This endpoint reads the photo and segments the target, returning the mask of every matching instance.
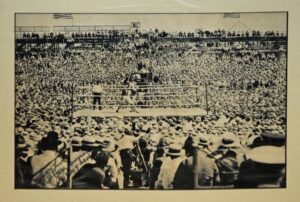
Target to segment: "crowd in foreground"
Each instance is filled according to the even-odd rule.
[[[193,53],[197,44],[192,42],[160,41],[151,41],[143,44],[133,41],[111,44],[103,44],[96,48],[86,49],[60,49],[59,52],[48,51],[43,54],[38,53],[16,58],[16,131],[15,141],[16,145],[15,180],[16,188],[59,188],[122,189],[129,188],[172,189],[183,189],[223,187],[285,187],[286,85],[286,56],[279,57],[272,53],[261,53],[257,51],[235,54]],[[149,72],[153,72],[157,79],[152,85],[159,87],[163,85],[200,85],[205,83],[209,89],[208,100],[209,114],[205,116],[167,117],[123,117],[75,118],[71,116],[72,102],[80,102],[79,98],[72,96],[72,92],[80,87],[90,87],[98,80],[104,85],[121,85],[136,68],[137,63],[142,63]]]
[[[213,120],[211,116],[181,117],[154,117],[124,118],[120,117],[110,118],[74,118],[69,121],[62,117],[51,121],[51,125],[45,121],[35,121],[26,127],[18,126],[16,134],[16,187],[21,188],[50,188],[67,187],[88,189],[107,188],[115,189],[132,188],[170,189],[189,189],[205,187],[235,187],[239,188],[272,186],[283,187],[285,182],[285,130],[271,121],[266,121],[254,123],[250,120],[236,118],[230,121],[223,115]],[[196,185],[194,178],[198,179]]]

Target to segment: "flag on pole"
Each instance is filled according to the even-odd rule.
[[[131,24],[132,28],[139,28],[140,26],[140,22],[132,22]]]
[[[68,13],[54,13],[53,16],[54,19],[73,19],[73,18],[72,14]]]
[[[240,13],[224,13],[223,17],[226,18],[240,18]]]

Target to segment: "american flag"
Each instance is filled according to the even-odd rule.
[[[222,17],[227,18],[240,18],[240,13],[224,13],[224,16]]]
[[[72,14],[68,13],[54,13],[53,16],[54,19],[73,19],[73,18]]]
[[[133,28],[139,28],[140,26],[140,22],[132,22],[131,24]]]

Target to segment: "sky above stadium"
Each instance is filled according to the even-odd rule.
[[[240,18],[224,18],[224,14],[149,14],[72,14],[73,19],[54,19],[52,14],[16,14],[16,26],[51,26],[88,25],[130,25],[131,22],[140,22],[141,28],[143,30],[148,30],[158,28],[159,30],[163,30],[171,32],[178,31],[194,31],[199,28],[212,31],[218,29],[233,30],[237,31],[256,30],[265,31],[274,30],[282,32],[286,32],[287,20],[287,13],[280,12],[276,13],[240,13]]]

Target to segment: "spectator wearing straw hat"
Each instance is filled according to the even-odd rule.
[[[253,147],[266,145],[279,146],[284,146],[285,144],[286,137],[285,136],[285,131],[279,126],[274,125],[276,124],[270,124],[270,126],[266,126],[264,125],[262,129],[260,141],[258,143]]]
[[[155,150],[152,158],[153,158],[152,162],[153,164],[150,171],[150,180],[149,178],[150,189],[154,189],[155,187],[155,182],[157,181],[159,173],[160,173],[161,166],[163,162],[167,152],[169,145],[173,143],[171,140],[164,137],[158,139],[159,142]]]
[[[247,155],[247,160],[242,163],[239,170],[239,174],[236,182],[235,183],[235,188],[247,188],[270,187],[286,187],[285,180],[286,175],[285,166],[285,147],[280,147],[272,146],[264,146],[256,147],[250,151]]]
[[[127,188],[130,182],[130,171],[132,164],[133,160],[137,157],[136,156],[133,151],[133,149],[138,140],[138,138],[134,137],[132,131],[131,131],[127,129],[124,131],[124,135],[119,141],[119,147],[120,155],[122,163],[122,169],[124,176],[124,183],[123,187],[126,188]]]
[[[184,150],[182,149],[182,145],[174,143],[169,146],[168,150],[161,166],[157,181],[155,183],[156,189],[173,189],[173,183],[176,172],[180,163],[185,159]]]
[[[187,139],[185,147],[187,152],[187,159],[183,160],[179,166],[174,178],[174,189],[193,189],[203,187],[211,187],[216,184],[220,181],[218,168],[217,165],[211,157],[210,158],[211,153],[208,148],[209,144],[209,140],[207,136],[201,135],[197,142],[191,141]],[[194,184],[196,180],[197,184]]]
[[[116,189],[119,187],[118,184],[118,180],[119,170],[117,166],[117,162],[115,157],[113,156],[113,152],[116,152],[117,148],[115,143],[111,140],[109,139],[105,139],[107,140],[104,140],[99,144],[101,149],[101,151],[107,152],[109,155],[108,161],[106,166],[107,168],[105,171],[106,177],[105,175],[105,179],[103,183],[106,186],[112,189]]]
[[[246,156],[247,160],[242,163],[240,167],[238,179],[237,180],[235,186],[241,188],[273,187],[285,187],[285,136],[285,132],[280,127],[276,127],[270,124],[269,126],[262,126],[264,127],[261,134],[261,137],[258,142],[254,145],[252,150],[248,152]]]
[[[232,186],[234,182],[237,178],[238,170],[241,163],[244,159],[244,154],[237,150],[236,149],[241,147],[239,140],[233,133],[229,132],[225,132],[222,137],[221,144],[217,151],[213,153],[213,155],[216,160],[217,165],[218,165],[220,176],[220,183],[221,185]]]
[[[85,135],[82,139],[82,150],[88,152],[92,152],[94,150],[98,150],[96,149],[100,146],[99,145],[96,141],[96,140],[93,136],[89,135]]]

